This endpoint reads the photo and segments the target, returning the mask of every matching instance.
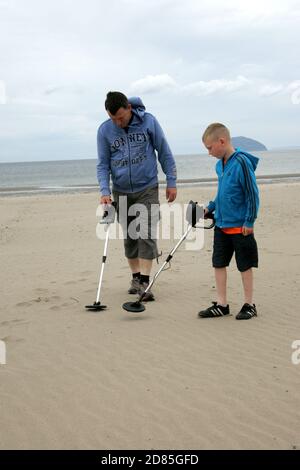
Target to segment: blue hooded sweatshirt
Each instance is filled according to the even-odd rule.
[[[158,176],[156,149],[163,172],[165,173],[168,187],[176,187],[176,166],[173,156],[163,132],[158,122],[154,116],[147,112],[140,98],[136,97],[128,100],[132,107],[133,118],[128,126],[127,131],[119,127],[110,119],[106,120],[98,129],[97,140],[98,155],[97,174],[101,192],[103,196],[110,195],[110,176],[112,180],[114,190],[126,193],[132,193],[141,191],[158,183]]]
[[[218,176],[218,188],[217,195],[214,201],[210,201],[207,207],[209,211],[214,212],[215,218],[216,226],[221,228],[245,226],[251,228],[257,216],[259,204],[259,193],[254,172],[257,166],[259,159],[252,155],[237,148],[236,150],[229,158],[224,167],[223,160],[219,160],[216,165],[216,172]]]

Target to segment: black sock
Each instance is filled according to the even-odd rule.
[[[150,276],[148,275],[142,275],[141,273],[140,278],[140,284],[146,283],[149,284]]]
[[[139,281],[140,277],[140,272],[136,272],[138,273],[132,273],[132,278],[134,279],[138,279]]]

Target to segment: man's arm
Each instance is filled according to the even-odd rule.
[[[98,130],[97,137],[97,149],[98,153],[97,174],[97,178],[99,183],[100,189],[101,195],[102,193],[102,198],[106,197],[110,198],[110,165],[110,147],[107,141],[103,135],[103,132],[101,126]]]
[[[166,196],[169,203],[175,200],[177,192],[176,187],[176,181],[177,177],[176,164],[172,153],[165,136],[163,131],[160,125],[155,117],[153,117],[153,126],[154,124],[153,132],[151,136],[153,145],[158,154],[158,159],[162,168],[163,172],[165,173],[167,183]]]

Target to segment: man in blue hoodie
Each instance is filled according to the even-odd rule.
[[[136,97],[128,99],[122,92],[109,92],[106,97],[105,108],[110,118],[101,124],[98,130],[97,138],[98,154],[97,175],[100,187],[101,196],[100,203],[107,206],[112,203],[110,184],[110,177],[112,181],[113,198],[117,205],[118,219],[122,226],[124,233],[124,244],[125,252],[132,274],[131,284],[128,293],[133,294],[141,294],[148,286],[153,259],[158,257],[155,229],[159,218],[158,181],[157,156],[167,181],[166,198],[168,202],[173,202],[176,197],[176,166],[173,156],[163,132],[156,118],[146,111],[141,99]],[[132,206],[142,204],[146,211],[146,218],[143,210],[141,214]],[[154,300],[154,294],[149,290],[143,300],[147,301]],[[136,219],[140,235],[132,234],[131,230],[134,225]],[[121,209],[126,206],[126,215]]]
[[[214,212],[215,222],[213,255],[212,259],[215,270],[215,274],[217,293],[217,301],[205,310],[200,311],[198,315],[202,318],[212,318],[230,314],[226,293],[227,279],[227,272],[226,268],[229,264],[234,252],[238,269],[241,273],[244,292],[244,304],[235,319],[250,319],[258,314],[253,299],[253,267],[258,267],[258,254],[256,241],[254,237],[253,228],[257,215],[259,204],[259,194],[254,173],[259,159],[252,155],[239,149],[234,149],[232,145],[229,131],[222,123],[212,123],[205,131],[202,138],[204,144],[211,155],[218,159],[216,170],[218,177],[218,188],[217,195],[214,201],[210,201],[204,213]]]

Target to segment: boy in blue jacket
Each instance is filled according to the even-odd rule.
[[[97,175],[100,187],[101,197],[100,201],[102,205],[112,204],[110,185],[110,178],[112,182],[113,198],[117,205],[118,219],[122,226],[125,235],[124,242],[125,252],[132,274],[131,284],[128,293],[133,294],[140,294],[148,287],[153,258],[157,258],[158,254],[156,240],[154,235],[159,216],[158,181],[157,156],[167,181],[166,196],[167,202],[173,202],[176,197],[176,166],[173,156],[163,132],[158,122],[154,116],[147,112],[140,98],[127,98],[122,92],[109,92],[106,97],[105,108],[110,118],[99,127],[97,137],[98,154]],[[128,214],[129,209],[136,204],[142,204],[147,210],[141,219],[138,238],[130,233],[130,226],[134,225],[136,217]],[[145,301],[154,300],[154,295],[149,289],[143,300]],[[127,214],[122,214],[122,198],[126,198]]]
[[[204,213],[214,212],[215,222],[214,240],[212,261],[215,272],[217,295],[217,301],[213,305],[197,314],[202,318],[210,318],[228,315],[230,311],[227,301],[227,272],[226,267],[229,265],[234,252],[238,270],[241,274],[244,291],[244,304],[235,318],[239,320],[251,319],[258,314],[253,299],[253,267],[258,267],[258,252],[253,230],[259,206],[259,194],[254,173],[259,159],[252,155],[239,149],[233,149],[229,130],[222,123],[212,123],[204,132],[202,140],[210,155],[218,159],[216,166],[216,172],[218,176],[218,189],[215,201],[210,201]]]

